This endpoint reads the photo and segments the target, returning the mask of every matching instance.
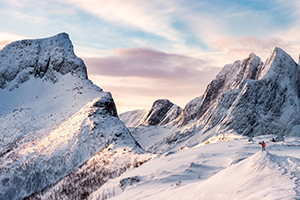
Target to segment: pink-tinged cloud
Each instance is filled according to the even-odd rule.
[[[214,75],[210,76],[213,77],[215,74],[216,68],[210,68],[206,67],[207,64],[205,60],[193,58],[181,55],[175,54],[170,54],[158,51],[152,49],[140,48],[135,48],[131,49],[118,49],[114,50],[115,56],[106,57],[102,58],[83,58],[88,68],[89,74],[94,75],[108,76],[119,77],[140,77],[156,79],[164,79],[179,80],[201,78],[205,74],[210,73],[214,70]]]

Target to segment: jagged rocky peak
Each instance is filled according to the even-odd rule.
[[[241,84],[244,84],[244,80],[249,79],[253,79],[253,80],[257,79],[258,73],[262,67],[263,63],[260,58],[253,53],[251,53],[246,59],[242,60],[235,61],[234,63],[226,65],[223,68],[217,75],[215,79],[208,85],[205,92],[203,96],[203,101],[201,106],[197,114],[197,119],[200,119],[201,117],[216,100],[224,93],[232,89],[240,87]]]
[[[109,179],[119,175],[134,165],[139,164],[139,154],[145,153],[117,116],[117,111],[112,97],[109,92],[104,92],[87,78],[85,65],[81,59],[75,56],[72,44],[67,34],[63,33],[50,38],[33,40],[25,40],[14,42],[6,46],[0,53],[0,131],[0,189],[0,199],[71,199],[86,198],[92,191],[97,189]],[[96,176],[85,176],[92,173]]]
[[[160,100],[156,100],[153,104],[152,107],[140,122],[140,125],[149,126],[162,125],[166,124],[171,121],[170,120],[174,119],[180,114],[181,110],[180,109],[182,108],[177,108],[179,107],[173,104],[173,103],[166,99],[158,99]]]
[[[273,47],[271,51],[268,58],[263,66],[259,75],[259,78],[268,77],[278,78],[285,79],[289,79],[293,77],[296,78],[295,76],[298,76],[298,64],[294,61],[292,57],[279,47]]]
[[[24,40],[13,42],[0,51],[0,78],[1,76],[0,88],[3,89],[12,84],[10,87],[16,87],[29,79],[33,76],[37,78],[43,78],[50,81],[56,82],[60,75],[59,74],[63,75],[70,73],[75,76],[83,79],[87,79],[86,67],[81,59],[74,54],[73,46],[67,33],[61,33],[52,37],[41,39]]]
[[[298,66],[291,56],[278,47],[272,49],[269,57],[257,75],[257,79],[253,81],[246,81],[246,84],[242,87],[235,91],[224,93],[220,99],[215,109],[220,110],[223,108],[228,108],[225,120],[221,123],[223,128],[226,130],[233,130],[243,135],[252,136],[270,134],[274,134],[280,137],[284,135],[295,135],[297,131],[296,127],[300,125],[299,108],[299,68]],[[221,116],[215,120],[211,120],[211,124],[217,124],[215,123],[225,116]],[[207,120],[210,116],[206,116]]]

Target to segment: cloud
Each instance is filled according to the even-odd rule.
[[[101,58],[83,58],[88,67],[89,73],[95,75],[119,77],[140,77],[156,79],[172,79],[181,80],[199,77],[204,73],[211,70],[206,65],[206,61],[201,59],[196,59],[194,58],[176,54],[170,54],[163,52],[151,49],[141,48],[134,48],[130,49],[116,49],[112,51],[116,54],[112,56]]]
[[[235,60],[239,60],[244,58],[252,52],[259,56],[263,62],[267,58],[270,52],[272,47],[280,47],[293,57],[296,62],[298,61],[299,47],[296,43],[284,38],[275,37],[271,38],[261,39],[255,37],[247,36],[235,38],[229,37],[224,37],[214,41],[211,45],[219,51],[222,52],[222,56],[218,57],[214,56],[215,59],[215,63],[220,62],[230,63]]]
[[[252,49],[263,49],[268,48],[279,43],[283,43],[284,42],[280,39],[272,39],[265,41],[262,40],[254,37],[248,36],[244,36],[235,39],[233,38],[224,37],[214,42],[214,45],[218,47],[219,48],[226,49],[226,48],[231,51],[239,51],[242,49],[248,51]]]
[[[117,49],[113,50],[115,56],[111,56],[100,58],[83,58],[88,70],[88,74],[90,79],[105,90],[112,92],[120,112],[140,108],[148,108],[157,99],[166,98],[183,107],[188,101],[203,94],[208,84],[216,75],[220,71],[220,67],[209,67],[205,60],[199,59],[177,54],[170,54],[152,49],[140,48],[132,48],[130,49]]]
[[[265,50],[275,46],[281,47],[285,47],[291,44],[289,44],[289,43],[282,40],[283,39],[278,38],[260,39],[255,37],[249,36],[245,36],[241,37],[235,38],[226,37],[220,38],[211,44],[217,48],[224,50],[231,53],[245,52],[249,53],[250,52],[265,51]]]
[[[161,36],[170,40],[178,40],[180,33],[172,28],[170,25],[170,21],[171,19],[169,14],[173,12],[173,8],[168,4],[161,1],[145,1],[133,0],[129,1],[117,0],[109,0],[111,1],[99,0],[91,1],[88,3],[84,0],[69,0],[61,2],[67,2],[78,8],[86,11],[98,17],[107,21],[116,23],[124,26],[137,28],[147,32],[155,34]]]

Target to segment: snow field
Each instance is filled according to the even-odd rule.
[[[300,197],[299,189],[300,183],[300,156],[296,150],[300,145],[300,141],[295,138],[287,138],[285,142],[279,142],[275,143],[269,142],[270,136],[255,137],[253,142],[249,142],[246,137],[223,142],[214,143],[177,152],[171,152],[161,155],[139,167],[126,172],[121,176],[108,182],[90,196],[90,199],[102,199],[103,193],[112,199],[132,200],[143,199],[168,199],[172,200],[179,199],[252,199],[296,199]],[[125,189],[120,189],[120,181],[129,177],[138,177],[138,181],[130,183]],[[267,151],[262,152],[258,142],[263,140],[267,142]]]

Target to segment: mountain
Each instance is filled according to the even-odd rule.
[[[222,69],[207,87],[203,95],[189,102],[178,116],[178,117],[167,124],[159,124],[154,128],[149,126],[145,127],[138,126],[130,129],[132,133],[140,144],[149,151],[154,152],[164,152],[172,150],[176,150],[197,145],[203,142],[208,142],[211,137],[217,137],[221,140],[226,140],[227,134],[238,134],[247,136],[251,138],[255,136],[273,134],[277,136],[276,140],[281,140],[286,136],[299,136],[298,130],[300,123],[299,110],[300,112],[299,101],[299,66],[288,54],[276,46],[272,51],[264,64],[259,57],[252,53],[246,59],[235,61],[234,63],[226,65]],[[150,142],[147,133],[164,136],[158,140],[155,138]]]
[[[183,126],[195,119],[197,115],[197,113],[201,106],[203,101],[203,96],[200,96],[195,98],[186,104],[186,105],[180,114],[176,119],[172,121],[172,123],[177,125],[178,126]]]
[[[299,65],[285,52],[279,48],[273,48],[268,59],[263,63],[260,58],[252,53],[245,59],[226,65],[208,86],[205,92],[192,100],[182,109],[167,99],[158,99],[149,110],[137,110],[121,114],[119,119],[115,104],[110,93],[102,90],[88,79],[84,62],[74,54],[72,43],[65,32],[49,38],[13,42],[0,51],[0,199],[146,199],[254,199],[262,197],[268,199],[300,199],[299,187],[300,157],[297,151],[300,145],[299,136],[300,117],[299,112]],[[266,152],[260,152],[261,147],[258,143],[263,140],[267,142]]]
[[[120,114],[120,118],[124,123],[127,127],[146,126],[148,126],[165,125],[172,121],[178,117],[182,110],[180,107],[174,104],[168,100],[166,99],[159,99],[154,102],[150,110],[149,111],[143,110],[138,110],[130,111],[123,113]]]
[[[86,67],[81,59],[75,56],[72,43],[65,32],[49,38],[17,41],[10,44],[0,51],[0,145],[0,199],[80,199],[85,198],[111,178],[118,176],[130,168],[138,166],[147,161],[151,157],[144,152],[118,117],[115,105],[110,93],[104,91],[87,79]]]

